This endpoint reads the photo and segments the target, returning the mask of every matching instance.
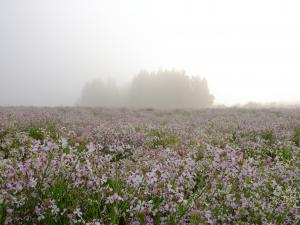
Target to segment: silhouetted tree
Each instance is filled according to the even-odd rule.
[[[99,79],[98,80],[94,80],[94,81],[85,85],[82,91],[81,98],[79,102],[79,105],[86,106],[95,106],[112,107],[116,107],[120,106],[121,103],[122,105],[122,99],[119,90],[114,82],[110,80],[110,81],[105,82]]]
[[[140,72],[133,80],[130,89],[130,104],[135,107],[173,108],[203,108],[211,106],[213,103],[214,97],[209,92],[208,85],[206,79],[201,79],[198,77],[190,77],[186,75],[184,71],[172,71],[167,70],[163,71],[159,71],[156,73],[149,73],[145,71]]]

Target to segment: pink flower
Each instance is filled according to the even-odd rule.
[[[41,214],[41,208],[36,206],[35,208],[35,212],[37,216],[40,216]]]
[[[7,210],[6,210],[8,214],[12,214],[13,213],[13,209],[11,208],[7,208]]]

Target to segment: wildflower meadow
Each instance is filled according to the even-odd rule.
[[[82,224],[89,225],[112,224],[132,224],[137,225],[168,224],[300,224],[300,109],[241,109],[237,108],[194,110],[117,109],[63,107],[51,108],[11,107],[0,107],[0,224],[28,224],[32,225],[45,224]]]

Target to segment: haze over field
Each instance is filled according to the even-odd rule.
[[[142,70],[155,71],[162,69],[185,70],[188,76],[198,76],[207,79],[210,92],[215,98],[215,104],[224,104],[229,105],[250,102],[300,102],[300,2],[289,0],[254,0],[250,1],[232,0],[178,1],[174,0],[152,1],[133,0],[129,1],[63,0],[0,0],[0,105],[74,105],[78,100],[86,83],[98,79],[111,79],[120,85],[128,83]]]

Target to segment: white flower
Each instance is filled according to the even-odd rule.
[[[86,145],[86,148],[89,150],[87,151],[91,153],[95,151],[95,148],[93,143],[90,143]]]
[[[37,179],[33,178],[30,178],[29,185],[30,187],[34,188],[37,184]]]
[[[62,147],[65,148],[68,146],[68,142],[66,138],[63,138],[61,139],[62,143]]]

